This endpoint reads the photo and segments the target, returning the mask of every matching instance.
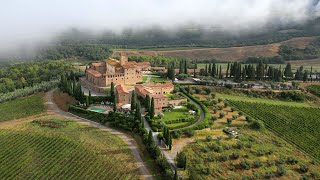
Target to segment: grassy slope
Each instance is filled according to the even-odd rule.
[[[45,109],[43,102],[43,96],[39,94],[34,95],[21,98],[15,100],[2,103],[0,103],[1,116],[0,117],[0,122],[15,119],[17,119],[25,117],[42,113]]]
[[[8,179],[8,177],[15,179],[80,179],[88,178],[93,179],[138,179],[139,173],[131,151],[123,141],[115,135],[93,128],[82,125],[72,121],[50,116],[44,120],[54,121],[68,124],[64,127],[57,128],[43,127],[30,122],[16,125],[17,124],[8,125],[0,127],[0,142],[1,146],[0,157],[0,179]]]

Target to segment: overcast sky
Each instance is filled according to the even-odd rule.
[[[124,26],[139,27],[147,27],[151,25],[159,25],[166,28],[170,28],[187,23],[192,23],[229,29],[251,29],[263,26],[271,20],[284,23],[299,23],[319,15],[317,14],[318,6],[313,9],[310,8],[314,0],[3,0],[0,4],[0,20],[1,24],[0,33],[0,49],[7,47],[13,46],[18,43],[31,43],[40,40],[46,39],[63,30],[73,27],[93,30],[112,29],[119,32]]]

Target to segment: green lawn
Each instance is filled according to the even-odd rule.
[[[150,83],[156,83],[160,82],[167,81],[167,78],[152,76],[151,75]],[[147,82],[146,81],[148,78],[148,76],[143,76],[143,82]]]
[[[4,121],[26,117],[33,115],[40,114],[45,111],[43,96],[38,94],[37,95],[33,95],[25,97],[19,98],[18,99],[2,103],[0,103],[0,108],[1,112],[0,121]]]
[[[181,123],[167,124],[167,127],[174,129],[175,128],[183,126],[187,126],[188,124],[188,122],[179,122]]]
[[[278,100],[267,99],[259,98],[253,98],[245,96],[241,96],[225,94],[216,93],[216,97],[219,98],[235,101],[255,102],[264,103],[266,104],[277,105],[291,106],[296,107],[311,107],[311,105],[307,103],[301,102],[290,102]]]
[[[8,125],[0,127],[0,144],[1,148],[0,155],[0,179],[139,179],[139,170],[132,153],[125,142],[115,135],[98,129],[79,124],[76,122],[53,116],[48,116],[37,121]]]
[[[174,109],[170,112],[163,112],[164,116],[161,120],[164,122],[171,120],[173,120],[192,117],[194,116],[189,115],[188,111],[189,111],[186,107],[182,107],[184,108]]]

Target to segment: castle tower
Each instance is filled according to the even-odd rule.
[[[126,53],[125,52],[121,52],[120,55],[120,64],[123,65],[127,63],[128,62],[128,58]]]

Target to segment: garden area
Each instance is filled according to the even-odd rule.
[[[189,126],[193,124],[198,120],[199,116],[199,111],[194,105],[190,103],[186,104],[188,105],[176,106],[172,108],[168,108],[164,109],[162,113],[157,113],[155,117],[151,120],[150,121],[151,127],[156,131],[162,131],[163,127],[167,126],[170,130],[177,129]]]

